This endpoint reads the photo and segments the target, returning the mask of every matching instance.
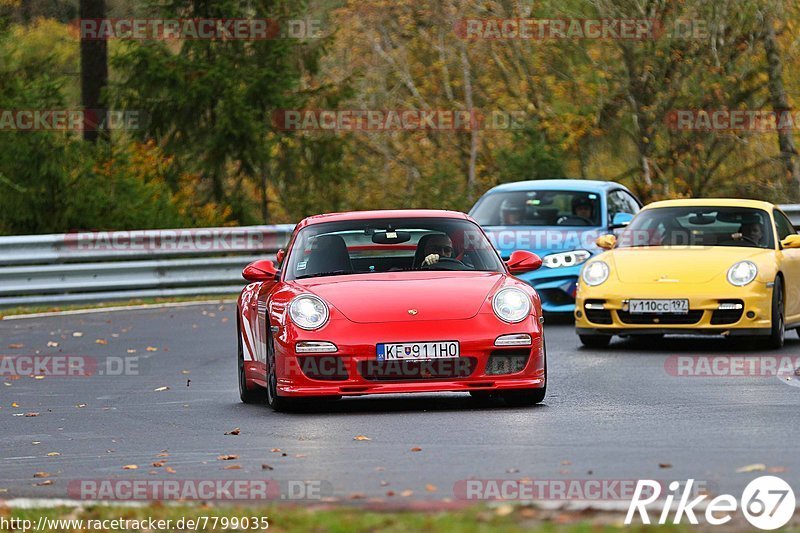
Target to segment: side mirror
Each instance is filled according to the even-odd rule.
[[[529,251],[517,250],[512,253],[506,264],[511,274],[520,274],[536,270],[542,266],[542,259],[537,255]]]
[[[280,249],[277,251],[276,258],[276,262],[279,266],[283,263],[286,253],[285,249]]]
[[[603,235],[596,239],[595,243],[600,249],[608,250],[612,249],[616,245],[617,239],[614,235]]]
[[[609,229],[617,229],[622,228],[628,226],[633,219],[634,215],[627,213],[616,213],[613,218]]]
[[[781,241],[781,246],[785,249],[796,249],[800,248],[800,235],[790,235]]]
[[[258,260],[246,266],[243,270],[242,275],[244,279],[250,282],[264,282],[275,281],[278,271],[275,267],[274,263],[270,260]]]

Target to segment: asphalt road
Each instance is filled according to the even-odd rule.
[[[665,480],[701,479],[714,492],[738,493],[753,478],[771,471],[800,489],[799,428],[800,388],[780,377],[675,377],[668,370],[676,355],[704,355],[720,357],[800,355],[800,339],[792,332],[782,353],[746,350],[717,338],[669,338],[652,345],[617,339],[606,351],[581,348],[570,323],[549,321],[546,326],[550,382],[545,404],[532,408],[482,407],[463,394],[351,398],[322,406],[310,412],[277,415],[266,407],[240,404],[237,393],[233,305],[225,304],[0,321],[0,355],[57,354],[95,358],[103,374],[116,371],[119,361],[128,358],[128,372],[117,376],[0,378],[0,498],[67,496],[71,479],[262,479],[315,481],[324,495],[346,501],[405,501],[455,499],[453,484],[466,479],[517,479],[626,480],[646,478]],[[768,470],[737,474],[739,467],[762,463]],[[220,455],[238,455],[238,459],[222,461]],[[224,435],[238,426],[240,435]],[[33,478],[38,471],[50,476]],[[360,434],[371,440],[355,441]]]

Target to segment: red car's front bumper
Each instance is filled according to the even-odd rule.
[[[276,374],[278,394],[282,396],[338,396],[421,392],[468,391],[531,388],[545,387],[546,373],[545,353],[540,323],[533,317],[514,325],[502,323],[492,313],[480,313],[469,320],[429,321],[413,321],[373,324],[357,324],[345,319],[332,320],[321,329],[313,332],[299,331],[291,326],[275,333]],[[376,343],[446,341],[459,340],[461,356],[457,359],[443,359],[430,362],[377,362]],[[296,354],[295,347],[298,341],[329,341],[339,349],[334,353]],[[500,335],[528,333],[532,341],[529,346],[496,346],[495,341]]]

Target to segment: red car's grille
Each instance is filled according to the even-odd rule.
[[[358,371],[363,378],[370,381],[398,381],[421,380],[455,379],[468,377],[474,372],[478,359],[470,357],[461,357],[454,359],[443,359],[427,361],[381,361],[371,360],[358,362]]]

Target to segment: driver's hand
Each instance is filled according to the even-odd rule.
[[[439,254],[429,254],[431,255],[426,256],[423,262],[423,266],[428,266],[434,264],[438,262],[440,257]]]

